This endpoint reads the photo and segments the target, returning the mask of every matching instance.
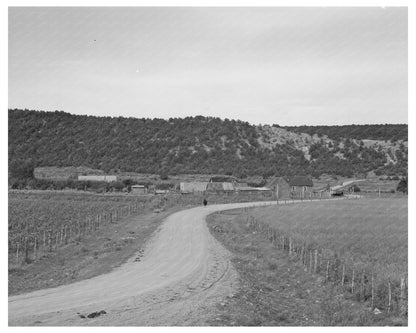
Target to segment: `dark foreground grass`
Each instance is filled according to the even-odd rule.
[[[214,235],[233,255],[233,264],[239,273],[240,287],[237,294],[218,305],[207,324],[217,326],[364,326],[407,325],[406,320],[388,315],[384,313],[376,315],[363,304],[355,302],[349,299],[336,287],[324,282],[322,278],[306,272],[301,264],[284,253],[279,251],[258,232],[254,232],[241,216],[242,210],[237,210],[211,215],[208,219],[208,226]]]

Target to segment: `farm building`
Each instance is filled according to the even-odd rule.
[[[112,182],[117,181],[117,176],[113,175],[79,175],[78,178],[79,181],[97,181],[108,182]]]
[[[312,196],[313,183],[311,179],[309,177],[303,176],[297,176],[290,178],[289,183],[292,198],[307,198]]]
[[[209,192],[234,192],[235,190],[234,184],[230,182],[208,182],[206,190]]]
[[[287,199],[291,197],[291,189],[287,180],[283,177],[275,177],[267,184],[267,188],[268,187],[275,190],[276,191],[277,199]]]
[[[131,193],[134,194],[146,194],[147,192],[147,188],[143,185],[132,185],[131,188]]]
[[[232,176],[212,176],[209,181],[211,183],[236,183],[238,182],[237,178],[236,178]]]
[[[265,192],[272,194],[273,190],[271,188],[265,187],[252,187],[246,186],[248,187],[240,187],[235,190],[247,193],[249,192],[252,193],[261,193],[259,192],[267,193]]]
[[[168,194],[169,192],[169,190],[155,190],[155,194],[157,195]]]
[[[186,193],[192,193],[205,192],[207,187],[208,182],[181,182],[180,185],[180,192],[185,194]]]
[[[211,177],[207,185],[206,191],[211,192],[233,192],[235,191],[235,187],[237,184],[237,180],[235,177],[229,176],[215,176]]]

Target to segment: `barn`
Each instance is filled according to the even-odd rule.
[[[313,188],[313,184],[312,179],[306,176],[296,176],[289,179],[289,185],[291,193],[291,197],[294,198],[308,198],[312,196]]]
[[[147,192],[147,187],[146,189],[145,185],[132,185],[131,188],[131,193],[134,194],[146,194]]]
[[[227,176],[214,176],[212,177],[211,177],[207,185],[206,190],[209,192],[228,192],[230,193],[235,191],[235,184],[237,184],[237,180],[235,177]]]
[[[180,185],[180,192],[184,194],[189,193],[201,193],[206,191],[207,185],[209,183],[205,182],[181,182]]]
[[[287,199],[291,197],[291,188],[289,184],[288,180],[283,177],[274,177],[267,185],[267,187],[274,189],[276,193],[278,199]]]

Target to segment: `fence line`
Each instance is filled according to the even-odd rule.
[[[403,273],[400,281],[392,280],[389,278],[387,282],[382,277],[378,277],[371,265],[362,266],[349,261],[341,255],[335,251],[330,250],[313,243],[308,243],[267,224],[260,222],[250,215],[246,215],[246,222],[252,229],[261,232],[278,250],[286,252],[292,257],[296,257],[309,273],[321,275],[327,283],[332,283],[339,286],[355,300],[363,302],[370,302],[372,309],[378,308],[387,312],[393,312],[403,316],[407,316],[408,306],[408,282],[407,273]]]
[[[9,236],[8,244],[9,258],[10,263],[18,265],[25,263],[29,263],[39,258],[43,253],[52,252],[73,241],[79,241],[86,236],[98,231],[104,226],[116,223],[121,220],[130,216],[138,214],[146,210],[162,209],[180,205],[184,206],[189,205],[202,204],[202,197],[207,197],[210,204],[219,201],[226,203],[241,200],[246,200],[250,201],[254,197],[244,196],[220,196],[213,194],[209,195],[179,195],[157,196],[148,197],[145,201],[137,200],[123,206],[99,213],[85,215],[70,223],[63,225],[59,222],[54,225],[50,224],[45,227],[37,227],[35,223],[29,226],[23,225],[16,235]],[[268,197],[260,197],[263,199],[268,199]]]
[[[18,236],[13,239],[9,239],[9,253],[14,253],[12,263],[14,264],[29,263],[38,258],[41,253],[56,251],[60,247],[74,240],[80,240],[84,237],[97,231],[104,226],[113,223],[137,213],[147,208],[138,201],[131,204],[100,213],[87,215],[82,219],[68,225],[63,225],[55,227],[51,226],[47,228],[37,229],[30,232],[26,230],[27,236]]]

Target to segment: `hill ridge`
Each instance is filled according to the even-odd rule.
[[[245,175],[284,175],[307,174],[315,176],[325,173],[347,176],[362,174],[373,171],[378,174],[407,175],[408,133],[407,125],[365,125],[284,127],[277,125],[253,125],[243,121],[201,116],[163,119],[157,118],[105,117],[74,115],[61,111],[55,112],[9,109],[9,165],[13,177],[13,170],[18,170],[20,165],[31,164],[35,166],[83,166],[108,172],[116,171],[164,174],[194,173],[217,174],[231,174],[240,178]]]

